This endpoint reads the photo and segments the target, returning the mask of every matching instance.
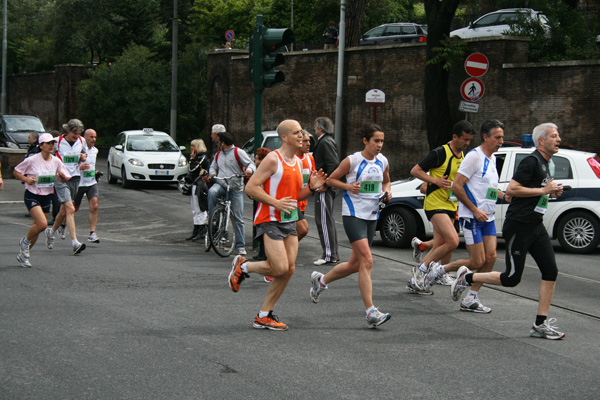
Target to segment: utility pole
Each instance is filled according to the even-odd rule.
[[[2,75],[1,90],[1,99],[0,112],[5,115],[6,111],[6,69],[7,47],[7,0],[3,0],[3,28],[2,51],[2,64],[1,71]]]
[[[345,12],[346,2],[345,0],[341,0],[340,5],[340,14],[339,33],[338,62],[337,85],[336,105],[335,122],[335,133],[334,137],[338,148],[338,153],[341,157],[342,153],[341,149],[342,137],[343,106],[343,87],[344,65],[345,39]]]
[[[178,12],[177,10],[178,0],[174,0],[174,4],[172,30],[172,69],[171,92],[171,103],[170,126],[170,136],[174,139],[176,139],[177,118],[177,88],[178,50]]]

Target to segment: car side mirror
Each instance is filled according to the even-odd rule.
[[[123,150],[123,146],[121,145],[118,145],[114,146],[115,150],[123,151],[121,150]]]
[[[185,151],[186,149],[186,147],[184,146],[179,146],[180,151]]]
[[[469,26],[467,26],[471,29],[473,29],[473,22],[469,22]]]

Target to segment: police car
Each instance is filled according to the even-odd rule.
[[[574,253],[589,253],[595,250],[600,242],[600,166],[598,155],[587,152],[564,149],[560,149],[550,160],[550,171],[556,182],[562,183],[565,190],[560,198],[550,200],[544,220],[544,224],[551,238],[556,238],[565,250]],[[393,182],[391,189],[393,197],[382,211],[378,224],[378,229],[385,245],[392,247],[408,247],[414,235],[422,238],[433,236],[433,229],[423,210],[424,195],[420,193],[422,181],[417,178]],[[535,148],[503,147],[495,153],[499,175],[499,188],[504,191],[508,185],[518,165]],[[502,226],[509,203],[499,200],[496,206],[496,225],[498,236],[502,236]]]
[[[176,183],[188,173],[189,169],[187,160],[182,153],[186,146],[178,146],[175,142],[167,133],[154,130],[150,128],[139,130],[124,131],[118,134],[113,145],[109,148],[108,163],[108,183],[115,184],[120,178],[123,188],[129,188],[134,182],[153,182]]]

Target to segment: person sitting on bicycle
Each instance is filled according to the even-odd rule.
[[[238,175],[244,175],[248,177],[252,175],[256,169],[256,167],[246,152],[240,148],[234,146],[232,133],[227,132],[218,133],[220,150],[216,154],[210,166],[209,173],[209,179],[215,176],[220,178]],[[231,208],[236,234],[236,249],[238,254],[246,255],[243,213],[243,195],[244,185],[243,178],[235,177],[226,181],[219,178],[210,188],[208,192],[208,211],[209,215],[218,202],[219,198],[225,196],[227,184],[229,182],[229,198],[231,202]]]

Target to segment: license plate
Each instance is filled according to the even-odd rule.
[[[155,175],[169,175],[169,171],[167,170],[155,170]]]

